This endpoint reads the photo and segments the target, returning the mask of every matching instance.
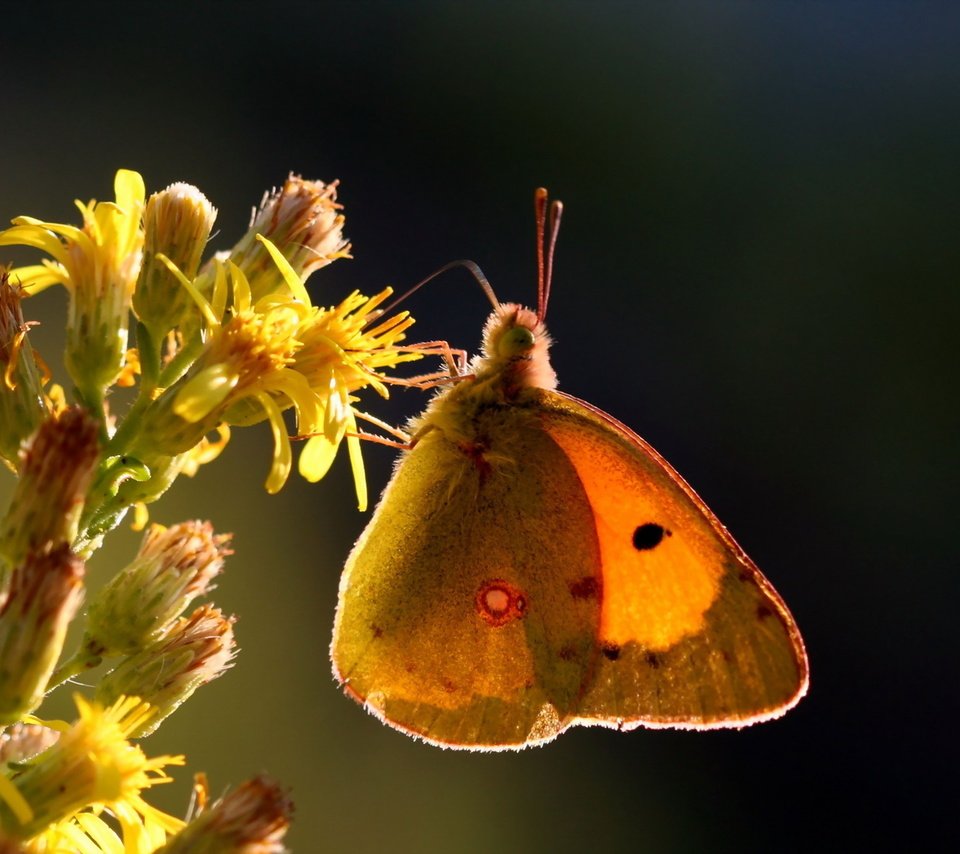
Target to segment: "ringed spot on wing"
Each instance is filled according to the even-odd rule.
[[[527,600],[522,590],[502,579],[493,579],[483,583],[477,591],[475,598],[475,605],[478,615],[488,624],[493,627],[500,627],[516,619],[522,618],[526,615],[527,607]]]

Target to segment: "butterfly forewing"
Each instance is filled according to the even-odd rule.
[[[578,473],[594,515],[603,571],[603,599],[598,637],[599,661],[577,710],[581,720],[613,725],[736,726],[778,715],[794,704],[806,689],[807,661],[794,621],[776,592],[689,486],[648,444],[609,416],[577,399],[551,392],[541,392],[541,417],[544,429],[561,448]]]

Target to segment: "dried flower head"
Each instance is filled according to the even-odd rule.
[[[228,259],[241,270],[249,283],[252,301],[257,302],[263,297],[285,289],[287,284],[259,237],[264,237],[277,247],[300,279],[305,280],[315,271],[338,259],[349,257],[350,245],[343,235],[344,217],[336,200],[338,182],[325,183],[320,181],[306,180],[291,174],[280,189],[265,194],[260,206],[254,213],[248,231],[232,250],[219,257],[221,261]],[[204,281],[209,284],[212,280],[213,270],[207,269]]]
[[[99,446],[97,425],[81,407],[71,407],[58,416],[46,419],[32,438],[24,445],[20,467],[21,473],[9,508],[0,528],[0,555],[12,565],[22,562],[28,553],[41,551],[48,546],[72,542],[76,536],[81,512],[99,460]]]

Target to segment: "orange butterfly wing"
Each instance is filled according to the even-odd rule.
[[[700,728],[743,725],[781,715],[805,694],[809,667],[800,634],[782,599],[698,496],[651,446],[621,423],[587,403],[557,392],[541,391],[540,408],[543,429],[557,443],[577,471],[592,508],[601,552],[602,581],[598,660],[576,710],[580,721],[629,728],[636,725]]]

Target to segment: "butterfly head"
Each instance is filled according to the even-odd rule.
[[[551,283],[554,251],[563,207],[558,200],[548,206],[547,190],[539,187],[534,193],[538,282],[538,303],[536,311],[514,304],[499,304],[489,291],[495,307],[484,328],[482,368],[502,375],[507,392],[528,388],[541,388],[551,390],[556,388],[556,376],[549,359],[550,337],[544,324]]]
[[[503,375],[509,386],[520,388],[529,387],[551,389],[556,388],[556,376],[549,359],[550,335],[536,312],[516,304],[500,304],[490,316],[484,326],[482,366],[479,373],[495,373]]]

